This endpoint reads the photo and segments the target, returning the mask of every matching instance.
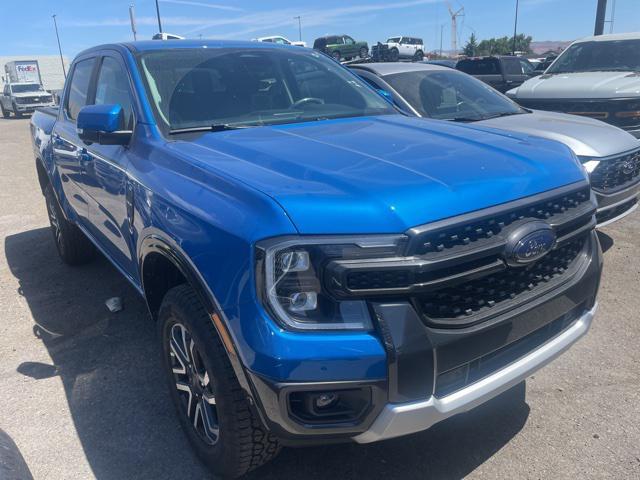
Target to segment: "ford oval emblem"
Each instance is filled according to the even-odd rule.
[[[517,228],[509,235],[505,251],[505,260],[509,266],[523,266],[539,260],[553,249],[556,243],[556,235],[553,229],[548,223],[540,221],[527,223]]]
[[[633,173],[635,169],[635,165],[633,161],[634,160],[626,160],[621,166],[622,173],[628,175]]]

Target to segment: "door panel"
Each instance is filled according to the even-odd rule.
[[[86,149],[80,160],[83,167],[84,182],[89,196],[89,213],[92,234],[122,270],[133,278],[137,278],[137,269],[131,237],[130,224],[127,209],[127,199],[128,177],[126,171],[128,164],[129,148],[124,146],[91,144]],[[123,107],[124,115],[121,130],[132,129],[134,120],[130,82],[122,61],[115,53],[103,55],[96,77],[95,93],[92,104],[118,104]]]
[[[77,114],[82,107],[86,105],[95,65],[95,56],[77,61],[70,75],[70,82],[68,90],[65,95],[65,104],[61,107],[62,111],[55,125],[52,133],[53,151],[53,158],[59,174],[64,195],[69,205],[75,214],[77,222],[88,228],[88,196],[83,184],[84,180],[82,173],[81,156],[84,146],[77,133],[76,122]]]

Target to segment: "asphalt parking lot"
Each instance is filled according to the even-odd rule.
[[[66,267],[58,258],[48,225],[44,202],[38,187],[29,137],[29,120],[0,119],[0,360],[0,428],[14,440],[35,479],[201,479],[210,477],[190,450],[177,422],[159,366],[154,328],[138,295],[103,258],[81,268]],[[599,297],[600,309],[590,334],[560,359],[501,396],[471,412],[445,421],[428,431],[405,438],[369,445],[337,445],[307,449],[287,449],[272,463],[249,476],[254,479],[453,479],[640,478],[640,210],[630,217],[600,232],[605,257],[605,270]],[[114,295],[123,297],[125,309],[111,315],[103,303]]]

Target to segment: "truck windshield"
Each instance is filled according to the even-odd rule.
[[[14,84],[10,86],[13,93],[19,93],[40,92],[45,90],[38,84]]]
[[[640,71],[640,38],[631,40],[603,41],[595,41],[583,42],[571,45],[546,72],[547,74],[560,73],[605,71],[624,71],[635,72]]]
[[[475,78],[452,70],[442,71],[428,71],[424,70],[400,73],[383,77],[409,104],[423,116],[444,120],[467,121],[481,120],[501,116],[525,113],[525,111],[513,102]]]
[[[398,113],[389,104],[361,81],[339,64],[319,52],[293,51],[289,49],[262,48],[246,49],[199,48],[195,49],[175,49],[144,53],[139,58],[146,82],[147,92],[155,111],[159,123],[172,132],[210,126],[239,127],[273,125],[347,117],[355,117]]]

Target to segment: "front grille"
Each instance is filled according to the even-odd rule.
[[[420,297],[417,302],[420,310],[429,323],[452,325],[462,320],[464,324],[467,317],[486,314],[493,309],[500,309],[504,304],[527,295],[541,294],[553,287],[569,272],[574,270],[580,254],[584,249],[587,238],[583,236],[554,250],[540,260],[527,267],[509,268],[497,273],[451,288],[445,288],[434,293]]]
[[[633,208],[638,204],[638,198],[634,198],[622,204],[599,213],[596,215],[598,225],[600,226],[604,224],[621,216]]]
[[[483,218],[476,218],[453,227],[444,225],[442,229],[432,229],[429,233],[420,236],[420,245],[416,245],[416,253],[428,258],[445,254],[457,255],[469,250],[475,250],[494,242],[493,237],[497,236],[514,224],[534,220],[544,220],[550,223],[559,223],[564,218],[575,215],[577,210],[590,199],[590,189],[582,189],[567,194],[526,205]],[[563,235],[564,231],[559,231],[559,236]]]
[[[533,109],[566,113],[584,116],[604,121],[617,126],[626,130],[634,130],[640,128],[640,100],[636,99],[601,99],[591,100],[587,99],[567,100],[539,99],[516,99],[519,104],[527,108]]]
[[[613,160],[606,160],[601,162],[592,173],[590,177],[592,188],[603,193],[612,193],[626,188],[640,181],[640,152],[636,151]]]
[[[394,258],[331,261],[324,270],[323,283],[335,296],[368,299],[375,297],[399,297],[411,302],[426,324],[439,328],[460,328],[486,321],[545,294],[554,288],[569,281],[581,267],[588,256],[582,255],[595,224],[596,200],[587,182],[582,182],[577,186],[570,186],[452,218],[413,228],[406,232],[408,239],[403,254]],[[551,251],[536,261],[525,266],[514,261],[512,249],[530,227],[533,232],[550,227],[555,234],[556,242]]]

